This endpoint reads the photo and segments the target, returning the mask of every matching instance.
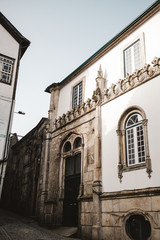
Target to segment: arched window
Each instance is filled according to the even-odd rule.
[[[144,133],[143,126],[142,122],[143,122],[142,116],[138,113],[134,113],[130,115],[126,121],[125,125],[126,141],[127,163],[128,166],[131,166],[135,164],[140,164],[145,162],[145,152]]]
[[[121,182],[123,176],[122,173],[126,171],[130,171],[142,168],[146,168],[149,177],[151,177],[151,161],[149,153],[148,136],[147,127],[148,121],[146,118],[145,112],[140,107],[136,106],[133,106],[125,110],[119,119],[117,133],[119,140],[119,153],[118,172],[118,176]]]
[[[74,147],[73,145],[74,149],[80,147],[81,145],[81,138],[79,137],[77,137],[74,142]]]
[[[67,152],[71,150],[71,143],[68,141],[67,141],[64,146],[64,150],[62,151]]]

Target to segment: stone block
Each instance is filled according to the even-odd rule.
[[[102,213],[102,226],[107,227],[111,227],[120,226],[118,227],[122,226],[122,216],[119,214],[114,214]]]
[[[82,208],[82,213],[86,213],[93,212],[93,202],[89,201],[90,202],[84,202],[80,203],[83,204],[80,206],[82,206],[81,210]]]
[[[85,195],[92,194],[92,183],[88,184],[90,183],[84,185],[84,193]]]
[[[90,213],[82,213],[81,216],[81,224],[84,225],[89,225],[87,226],[92,225],[92,214]]]
[[[114,238],[114,228],[112,227],[102,227],[102,240],[118,240]]]
[[[99,239],[100,231],[100,226],[93,226],[92,229],[92,240],[96,240]]]
[[[103,200],[102,203],[102,212],[112,212],[113,211],[112,200]]]
[[[139,198],[134,198],[120,199],[120,211],[122,212],[126,212],[132,209],[140,209],[146,211],[151,211],[151,198],[149,197],[143,197]]]
[[[118,199],[116,200],[115,198],[112,202],[113,212],[119,212],[120,210],[120,200]]]
[[[120,240],[124,239],[122,236],[123,232],[122,234],[122,227],[116,227],[114,230],[114,234],[115,240]]]
[[[152,232],[151,237],[152,235],[151,239],[156,240],[160,240],[160,230],[156,229],[152,230]]]
[[[160,196],[154,196],[150,199],[152,199],[152,211],[160,211]]]
[[[93,172],[91,170],[90,172],[86,172],[84,175],[84,181],[86,182],[94,180],[93,179]]]
[[[87,240],[85,239],[90,240],[92,239],[92,226],[82,226],[81,229],[81,236],[83,240]]]
[[[160,212],[153,212],[149,214],[152,216],[153,222],[153,226],[155,229],[159,228],[160,230]]]

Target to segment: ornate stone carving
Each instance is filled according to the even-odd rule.
[[[129,91],[135,87],[142,84],[142,83],[151,79],[151,78],[160,74],[160,58],[157,57],[156,56],[152,62],[153,66],[146,64],[142,69],[136,70],[133,74],[129,75],[128,74],[126,78],[118,80],[118,83],[114,84],[111,85],[110,88],[105,89],[104,87],[104,83],[105,79],[103,78],[103,74],[101,66],[101,64],[99,68],[96,80],[97,84],[97,87],[95,91],[93,91],[92,99],[88,98],[85,104],[84,102],[79,106],[78,106],[65,114],[54,121],[54,128],[56,129],[63,126],[67,123],[75,119],[88,111],[92,110],[98,104],[102,104],[112,100],[116,97],[117,97]],[[145,122],[142,124],[146,124]],[[117,134],[121,134],[119,133],[117,132]],[[103,81],[103,84],[99,84],[102,83]]]
[[[102,182],[99,180],[93,182],[93,188],[92,186],[93,192],[93,193],[97,193],[95,194],[100,195],[102,192]]]
[[[124,164],[120,163],[118,165],[118,177],[120,180],[121,183],[122,181],[122,180],[123,174],[122,176],[123,170],[123,165]]]
[[[148,124],[148,119],[143,119],[142,124],[144,125],[142,126],[147,126]]]
[[[147,156],[146,159],[146,168],[147,166],[146,171],[148,174],[149,179],[151,176],[152,171],[151,164],[151,160],[149,156]]]
[[[125,134],[125,130],[118,129],[116,130],[117,136],[124,136]]]

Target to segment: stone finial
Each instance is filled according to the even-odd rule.
[[[97,73],[98,73],[97,76],[97,78],[103,78],[103,73],[102,68],[100,63],[99,69]]]
[[[99,69],[97,73],[98,73],[97,76],[96,80],[97,86],[97,88],[100,88],[102,92],[104,90],[105,86],[105,80],[103,76],[103,72],[100,64]]]

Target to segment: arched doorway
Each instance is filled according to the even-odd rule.
[[[133,214],[127,219],[126,224],[126,232],[130,239],[135,240],[148,240],[151,234],[151,227],[150,223],[143,215],[137,214]]]
[[[69,138],[65,143],[63,149],[64,155],[65,165],[65,169],[64,190],[63,211],[63,225],[68,226],[77,226],[78,224],[78,201],[79,189],[81,182],[81,149],[82,143],[81,138],[76,135],[73,137],[69,140]]]

